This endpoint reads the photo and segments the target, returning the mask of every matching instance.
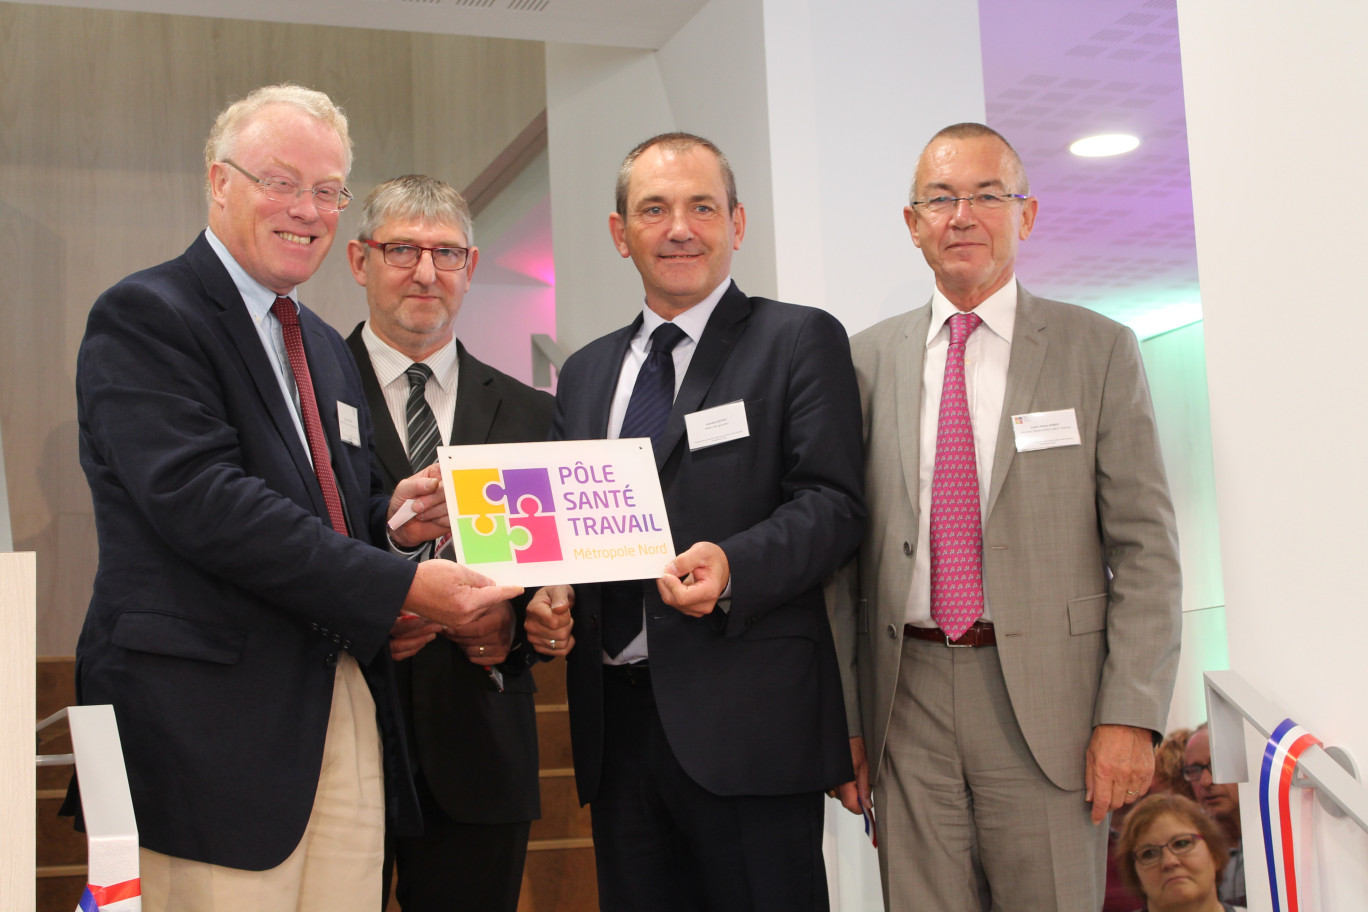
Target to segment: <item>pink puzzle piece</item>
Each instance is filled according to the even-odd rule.
[[[535,503],[528,497],[521,503],[534,506],[533,515],[523,516],[513,516],[508,519],[510,530],[517,528],[526,530],[531,536],[530,542],[523,547],[514,543],[516,563],[524,563],[562,560],[562,555],[555,515],[542,516],[536,515]]]

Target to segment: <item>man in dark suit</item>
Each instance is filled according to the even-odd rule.
[[[291,85],[258,90],[221,113],[206,147],[210,227],[177,259],[130,276],[101,296],[91,311],[76,367],[81,458],[92,490],[101,559],[76,659],[80,702],[114,704],[139,829],[143,909],[376,910],[386,808],[407,826],[418,817],[395,704],[388,634],[402,609],[452,627],[469,624],[517,594],[447,560],[417,564],[383,549],[387,515],[410,499],[419,515],[393,534],[394,544],[408,549],[443,532],[444,498],[434,476],[405,479],[390,499],[372,469],[370,420],[359,376],[340,336],[294,300],[295,288],[317,271],[350,195],[344,185],[351,159],[346,119],[325,95]]]
[[[645,287],[645,308],[631,325],[587,346],[568,360],[560,374],[553,436],[562,439],[651,436],[678,555],[657,580],[541,590],[528,607],[528,641],[545,654],[566,655],[573,745],[579,798],[591,805],[602,909],[608,910],[807,910],[829,908],[822,853],[823,792],[852,778],[835,654],[821,584],[856,548],[863,529],[857,392],[846,335],[838,321],[819,310],[745,296],[730,279],[731,257],[744,236],[745,218],[729,165],[714,144],[690,134],[666,134],[641,143],[624,161],[610,227],[619,254],[633,259]],[[732,429],[736,438],[710,445],[685,423],[694,413]]]
[[[398,871],[397,897],[405,912],[446,912],[458,896],[461,906],[492,912],[516,912],[531,821],[539,815],[539,782],[533,682],[521,649],[505,664],[517,621],[509,605],[464,628],[442,628],[419,618],[400,618],[393,631],[392,654],[400,662],[397,673],[424,824],[423,835],[387,840],[387,862],[393,859]],[[458,191],[442,181],[412,174],[379,184],[365,200],[358,235],[346,250],[353,275],[366,290],[370,320],[357,326],[347,340],[357,363],[373,420],[376,455],[387,489],[431,463],[437,446],[546,440],[554,399],[476,360],[454,336],[454,324],[478,262],[468,207]],[[502,681],[497,684],[488,671],[497,664]]]

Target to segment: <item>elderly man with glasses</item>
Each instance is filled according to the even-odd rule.
[[[473,623],[519,594],[449,561],[412,562],[386,548],[386,519],[409,499],[418,517],[393,533],[393,545],[409,549],[446,532],[444,497],[435,477],[415,475],[389,496],[371,465],[371,422],[358,372],[340,336],[300,303],[298,287],[319,269],[351,194],[344,187],[352,157],[345,116],[323,93],[287,85],[262,88],[221,112],[207,143],[208,227],[180,257],[125,278],[95,301],[77,361],[80,456],[91,488],[100,548],[99,570],[76,657],[79,701],[115,705],[139,832],[143,909],[188,912],[217,909],[375,911],[381,903],[381,863],[386,810],[403,826],[415,826],[418,816],[397,706],[388,638],[401,609],[453,628]]]
[[[857,782],[841,791],[847,807],[856,812],[873,797],[880,825],[880,859],[888,908],[968,912],[982,908],[1095,912],[1102,904],[1108,812],[1145,794],[1153,767],[1153,744],[1166,719],[1178,658],[1180,583],[1174,520],[1137,341],[1129,329],[1090,311],[1033,296],[1017,283],[1014,267],[1019,243],[1030,235],[1038,212],[1019,156],[999,134],[982,124],[958,124],[939,131],[922,152],[904,216],[912,238],[936,276],[931,302],[862,332],[851,341],[864,409],[870,534],[838,585],[837,614]]]

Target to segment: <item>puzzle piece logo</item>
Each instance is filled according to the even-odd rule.
[[[554,501],[549,471],[544,468],[499,470],[499,468],[452,470],[457,509],[457,530],[463,558],[467,564],[506,562],[527,563],[560,560],[562,555],[554,511]]]

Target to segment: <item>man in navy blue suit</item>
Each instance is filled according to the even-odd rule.
[[[562,439],[651,436],[678,556],[653,580],[542,590],[530,602],[526,626],[529,641],[543,654],[565,655],[576,777],[580,800],[591,805],[601,907],[605,910],[793,912],[828,908],[822,848],[823,791],[853,778],[838,670],[821,583],[855,550],[864,527],[858,394],[846,333],[825,311],[744,295],[730,278],[731,257],[744,237],[745,218],[730,167],[716,145],[690,134],[664,134],[638,145],[622,164],[610,229],[619,254],[632,259],[643,280],[645,305],[632,323],[573,354],[560,373],[553,436]],[[686,431],[685,415],[707,412],[709,422],[729,424],[735,436],[714,446]]]
[[[77,651],[78,700],[115,706],[140,834],[144,910],[378,909],[385,813],[411,829],[418,815],[395,707],[388,635],[401,609],[450,626],[471,622],[517,593],[449,561],[414,563],[386,549],[386,519],[407,499],[419,515],[393,534],[393,546],[409,549],[444,532],[445,501],[435,475],[406,478],[389,498],[372,463],[370,418],[359,375],[341,337],[297,301],[296,287],[314,274],[333,241],[352,158],[345,116],[325,95],[295,85],[260,89],[221,112],[206,147],[210,227],[178,258],[121,280],[94,304],[76,365],[81,458],[92,492],[100,546],[99,571]]]

